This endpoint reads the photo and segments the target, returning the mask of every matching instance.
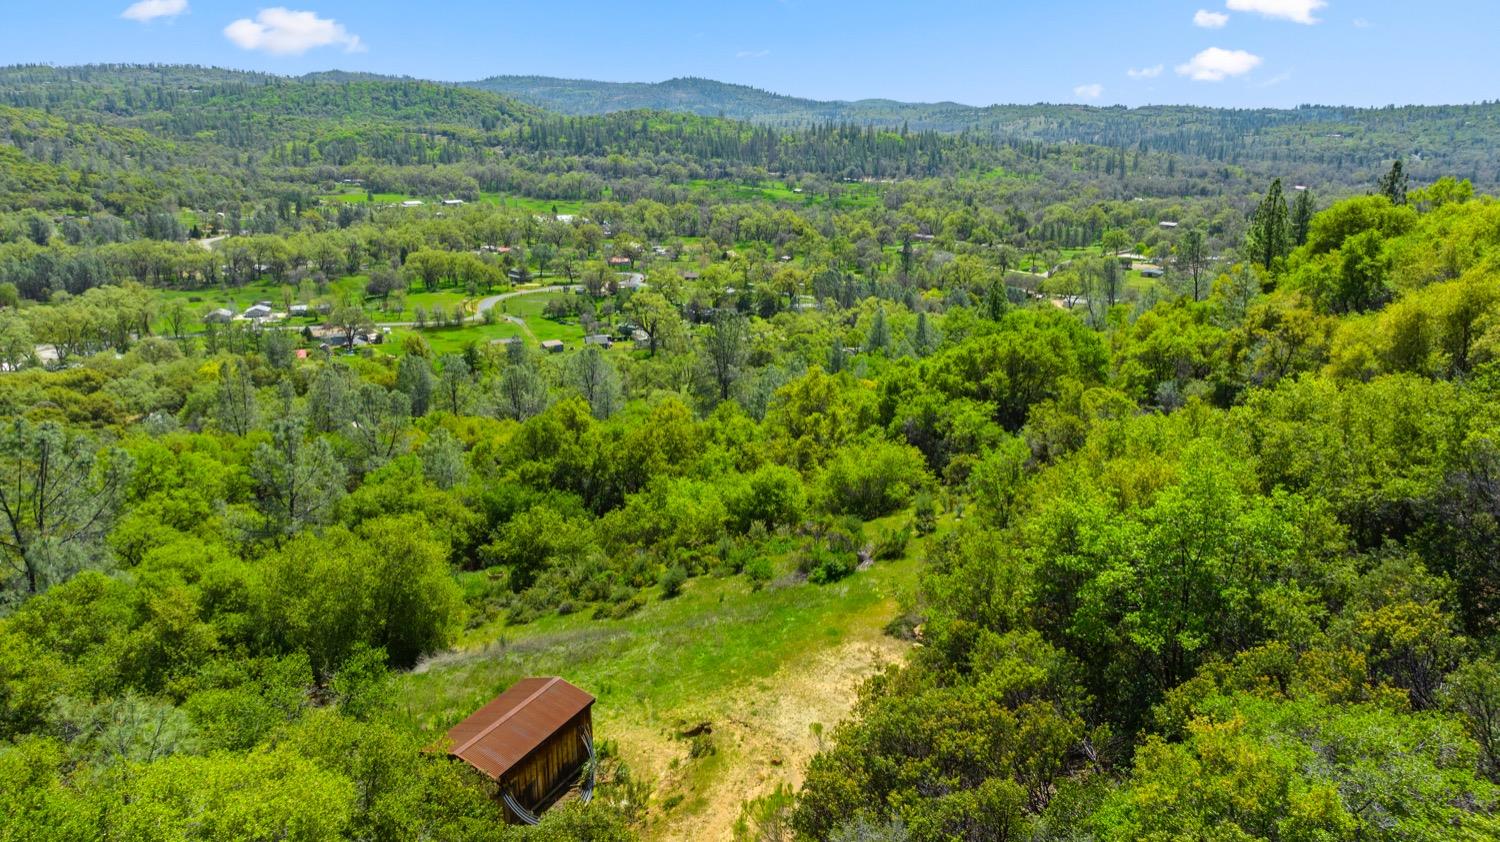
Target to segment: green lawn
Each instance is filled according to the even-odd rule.
[[[335,194],[326,194],[320,197],[322,201],[332,203],[364,204],[371,201],[371,195],[367,191],[359,190]],[[389,204],[398,203],[418,198],[407,194],[386,192],[373,193],[373,202],[378,203],[385,203]]]
[[[554,213],[564,215],[577,215],[581,213],[584,203],[580,201],[524,197],[507,194],[483,192],[481,196],[481,202],[526,211],[536,214],[549,215]]]
[[[412,320],[414,308],[419,306],[431,313],[435,307],[445,313],[451,313],[454,307],[466,305],[469,300],[468,296],[464,293],[452,290],[440,290],[431,292],[416,292],[408,291],[405,298],[406,304],[406,310],[401,316],[401,320]],[[372,307],[379,302],[371,301]]]
[[[411,328],[393,328],[389,341],[377,348],[380,352],[395,355],[403,353],[403,343],[406,337],[415,334],[420,335],[435,354],[463,353],[473,343],[485,344],[499,339],[523,336],[520,326],[502,322],[496,325],[472,324],[459,328],[433,328],[418,330]]]

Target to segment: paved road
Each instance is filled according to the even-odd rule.
[[[481,315],[502,301],[527,295],[555,292],[570,291],[577,291],[582,289],[581,285],[552,285],[533,289],[513,291],[486,297],[480,300],[477,306],[477,313]]]

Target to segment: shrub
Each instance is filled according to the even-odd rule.
[[[799,560],[799,570],[806,574],[808,581],[817,584],[825,584],[840,580],[857,570],[858,557],[853,551],[835,548],[822,541],[814,541],[807,547]]]
[[[933,495],[929,492],[924,490],[917,495],[914,506],[913,524],[918,535],[923,536],[930,534],[936,529],[937,517],[937,506]]]
[[[819,501],[826,511],[836,514],[852,514],[868,520],[894,513],[907,505],[915,491],[929,485],[929,475],[921,452],[910,446],[880,441],[844,448],[825,468],[819,480]]]
[[[660,582],[662,589],[662,598],[667,599],[674,598],[680,594],[688,578],[686,570],[680,566],[674,566],[665,571],[661,577]]]
[[[710,733],[704,732],[691,737],[689,748],[689,757],[696,759],[716,754],[717,749]]]
[[[752,590],[758,590],[771,580],[774,575],[774,568],[770,559],[764,556],[757,556],[747,561],[744,566],[744,572],[751,585]]]
[[[878,561],[895,560],[904,557],[911,537],[911,530],[906,528],[899,529],[882,529],[874,543],[871,555],[873,559]]]
[[[643,598],[637,594],[624,601],[610,605],[604,615],[611,619],[622,619],[634,613],[645,605]]]
[[[726,501],[733,524],[742,533],[751,532],[758,523],[762,531],[773,530],[781,526],[795,524],[801,517],[806,507],[806,496],[800,475],[793,469],[779,465],[766,465],[745,476],[743,481],[726,494]]]

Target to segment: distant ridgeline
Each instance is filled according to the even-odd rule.
[[[843,122],[1041,141],[1051,143],[1072,142],[1202,157],[1217,162],[1326,169],[1352,176],[1398,156],[1411,162],[1415,177],[1457,175],[1485,185],[1500,183],[1500,155],[1493,140],[1500,135],[1500,102],[1472,105],[1357,108],[1305,106],[1294,109],[1223,109],[1177,106],[1155,106],[1132,109],[1075,105],[999,105],[976,107],[951,102],[905,103],[889,100],[819,101],[780,95],[750,87],[694,78],[680,78],[658,83],[617,83],[530,76],[497,76],[467,85],[501,93],[549,110],[582,116],[640,109],[675,111],[790,127]]]

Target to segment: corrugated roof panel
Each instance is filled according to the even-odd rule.
[[[449,753],[464,760],[494,778],[499,779],[575,716],[594,702],[595,698],[559,677],[523,679],[447,732],[452,745]]]

